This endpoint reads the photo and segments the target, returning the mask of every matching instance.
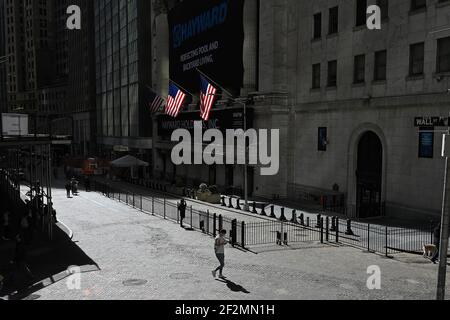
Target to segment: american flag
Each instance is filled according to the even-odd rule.
[[[208,121],[210,116],[211,111],[216,99],[217,88],[214,87],[204,76],[200,74],[200,86],[201,90],[200,95],[200,113],[201,117],[204,121]]]
[[[146,88],[146,100],[150,108],[151,113],[154,114],[162,110],[161,109],[161,108],[164,102],[164,99],[160,96],[155,93],[151,88],[147,87]]]
[[[165,110],[165,113],[173,117],[177,117],[181,110],[186,99],[186,95],[182,90],[178,88],[178,86],[171,82],[169,86],[169,94]]]

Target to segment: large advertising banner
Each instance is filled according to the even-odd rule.
[[[238,94],[243,84],[243,45],[244,37],[243,18],[244,0],[184,0],[169,12],[170,44],[170,79],[195,94],[199,91],[199,78],[198,69],[220,85],[233,92],[233,94]]]

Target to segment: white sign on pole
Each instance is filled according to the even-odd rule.
[[[28,135],[29,132],[28,127],[28,115],[26,114],[1,113],[2,127],[2,134],[5,136],[19,136]]]

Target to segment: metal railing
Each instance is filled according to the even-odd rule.
[[[319,215],[315,218],[306,217],[302,214],[289,221],[273,216],[273,205],[269,210],[258,209],[253,205],[255,215],[261,215],[275,219],[253,222],[245,222],[231,219],[213,212],[195,210],[191,206],[187,208],[184,221],[185,226],[215,237],[220,230],[227,230],[227,236],[232,244],[244,248],[252,246],[275,244],[284,245],[303,242],[337,243],[352,246],[370,252],[388,255],[400,252],[421,253],[423,245],[433,243],[433,226],[416,229],[400,228],[375,225]],[[101,192],[106,196],[124,203],[143,212],[164,218],[164,219],[179,223],[180,219],[177,204],[169,201],[163,193],[157,197],[140,195],[121,190],[100,182],[94,182],[95,190]],[[226,205],[223,198],[221,203]]]

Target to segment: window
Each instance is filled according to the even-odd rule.
[[[384,50],[383,51],[379,51],[375,53],[375,59],[374,80],[376,81],[381,81],[386,80],[386,74],[387,56],[387,52],[388,51]]]
[[[356,26],[366,25],[367,15],[367,0],[357,0],[356,3]]]
[[[328,142],[327,139],[327,128],[325,127],[319,127],[318,130],[318,151],[326,151]]]
[[[337,61],[336,60],[328,62],[328,79],[327,83],[328,87],[336,87],[337,85]]]
[[[437,71],[438,73],[445,72],[450,72],[450,37],[439,39],[438,38],[437,49]]]
[[[377,0],[377,4],[380,8],[381,12],[381,17],[383,20],[388,18],[389,16],[389,5],[388,0]]]
[[[432,131],[435,129],[432,127],[421,127],[419,133],[419,158],[433,158],[434,148],[434,134]]]
[[[426,8],[426,0],[411,0],[411,11],[417,10],[421,9]]]
[[[424,71],[424,43],[417,43],[419,44],[414,44],[410,46],[410,76],[422,75]]]
[[[312,67],[312,88],[315,89],[320,88],[321,84],[321,67],[320,63],[318,64],[314,64]]]
[[[337,6],[332,8],[329,11],[329,35],[334,34],[338,32],[338,23],[339,25],[338,18],[338,8]]]
[[[318,39],[321,38],[322,28],[321,23],[322,25],[322,17],[321,13],[318,13],[314,15],[314,22],[313,29],[314,29],[313,33],[313,37],[314,39]]]
[[[363,54],[364,55],[359,55],[355,56],[354,61],[354,83],[364,83],[365,81],[365,55]]]

